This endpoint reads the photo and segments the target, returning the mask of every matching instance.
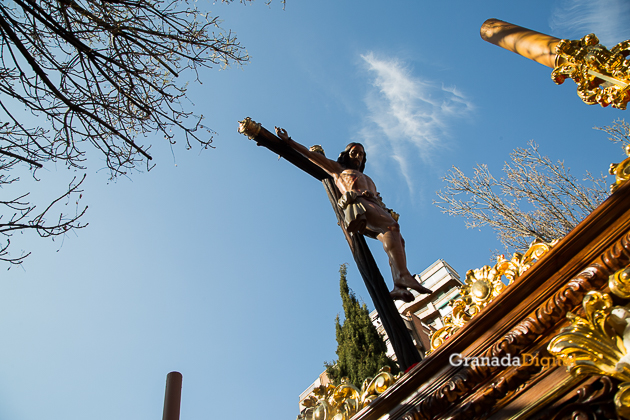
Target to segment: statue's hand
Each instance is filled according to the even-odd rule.
[[[275,126],[275,131],[277,135],[281,140],[286,141],[290,139],[290,138],[286,130],[282,128],[276,127]]]

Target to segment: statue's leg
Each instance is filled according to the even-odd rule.
[[[413,300],[413,295],[406,289],[411,288],[422,294],[430,294],[431,290],[426,288],[416,281],[410,273],[407,267],[404,242],[398,224],[387,211],[371,202],[366,202],[365,205],[367,211],[365,215],[367,220],[368,228],[378,233],[377,239],[382,242],[384,249],[388,256],[394,284],[394,288],[391,293],[393,298],[408,301]]]
[[[387,231],[376,237],[382,242],[385,250],[388,255],[395,287],[402,288],[410,288],[422,294],[430,294],[431,290],[423,286],[412,276],[407,267],[404,241],[400,232],[398,224],[395,221],[389,226]]]

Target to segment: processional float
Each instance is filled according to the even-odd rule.
[[[630,184],[630,158],[611,166],[610,173],[616,176],[611,196],[566,236],[549,244],[535,242],[525,254],[516,253],[510,260],[500,256],[496,265],[468,271],[460,297],[450,303],[453,310],[444,327],[432,335],[430,355],[417,364],[411,356],[402,366],[413,366],[397,380],[384,370],[360,391],[349,384],[317,388],[309,399],[309,408],[297,417],[306,420],[352,420],[507,419],[630,419]],[[579,40],[563,40],[496,19],[489,19],[481,27],[481,38],[551,68],[552,81],[560,85],[569,77],[576,83],[578,95],[586,104],[598,104],[624,110],[630,100],[630,40],[621,42],[608,51],[592,33]],[[281,140],[248,119],[241,123],[240,131],[324,182],[334,209],[338,193],[324,175],[313,172],[300,157],[278,147]],[[390,338],[408,337],[407,330],[386,330]],[[353,251],[363,246],[344,231]],[[401,319],[397,312],[384,315],[392,319]]]

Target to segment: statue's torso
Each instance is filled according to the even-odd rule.
[[[368,176],[357,170],[351,169],[345,169],[340,174],[335,177],[335,182],[342,195],[343,194],[349,191],[355,191],[359,196],[365,191],[369,191],[376,196],[377,192],[375,186],[371,179]]]

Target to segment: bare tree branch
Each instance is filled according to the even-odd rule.
[[[203,116],[195,116],[183,106],[187,91],[187,81],[178,79],[188,73],[198,80],[200,69],[245,64],[249,58],[233,33],[222,29],[217,17],[210,17],[187,0],[14,0],[0,3],[0,187],[20,180],[8,172],[26,164],[35,169],[51,162],[60,162],[71,169],[86,170],[86,150],[91,147],[101,152],[112,179],[150,165],[148,136],[162,137],[173,145],[180,138],[188,149],[196,145],[202,148],[212,147],[213,131],[202,124]],[[0,243],[0,260],[19,265],[28,254],[10,257],[8,236],[17,231],[35,231],[42,237],[53,237],[84,226],[78,219],[86,212],[78,205],[73,215],[51,216],[63,202],[80,197],[80,181],[73,179],[65,192],[39,212],[26,193],[0,203],[0,233],[7,236],[6,243]],[[31,127],[26,121],[38,121],[41,126]],[[24,107],[31,115],[18,112]]]
[[[622,143],[622,148],[630,144],[630,125],[622,119],[619,119],[614,121],[612,125],[603,127],[595,127],[595,129],[606,132],[609,136],[609,140],[613,142],[617,142]]]
[[[547,242],[563,237],[598,206],[609,195],[605,175],[597,179],[587,172],[581,181],[572,176],[562,161],[553,162],[546,156],[541,155],[536,144],[531,140],[526,149],[518,148],[511,153],[511,161],[505,163],[503,170],[505,177],[498,180],[492,176],[486,165],[477,165],[472,177],[468,177],[456,166],[442,179],[447,183],[446,189],[436,192],[441,201],[434,201],[435,205],[448,215],[461,216],[467,219],[466,226],[470,228],[489,226],[493,228],[506,251],[511,250],[524,252],[535,238]]]

